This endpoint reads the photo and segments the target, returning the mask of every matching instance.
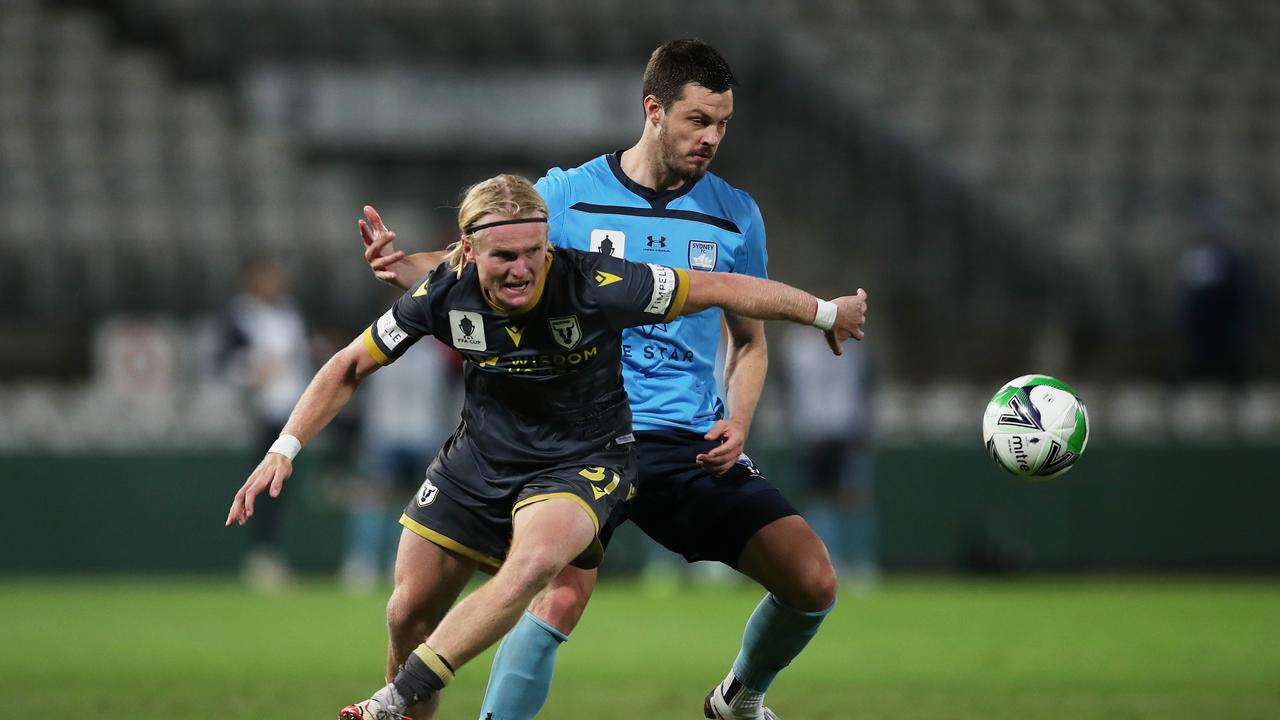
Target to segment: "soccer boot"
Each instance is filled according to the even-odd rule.
[[[747,689],[731,672],[723,682],[710,691],[704,701],[704,717],[713,720],[779,720],[778,716],[768,708],[763,706],[763,694]]]
[[[341,710],[339,714],[339,720],[413,720],[408,716],[389,708],[386,708],[375,698],[358,703],[349,705]]]

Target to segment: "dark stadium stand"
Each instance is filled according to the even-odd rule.
[[[793,2],[451,2],[424,0],[111,0],[99,3],[10,0],[0,5],[0,278],[4,311],[49,317],[69,312],[99,316],[121,311],[209,312],[222,304],[241,262],[254,251],[307,252],[297,267],[315,279],[301,292],[309,313],[353,323],[366,315],[376,293],[351,255],[353,214],[370,197],[390,198],[403,227],[430,229],[444,217],[437,206],[471,176],[498,168],[575,164],[602,147],[568,157],[543,148],[479,159],[430,150],[364,157],[358,147],[311,147],[297,129],[308,111],[276,97],[284,126],[262,126],[253,90],[268,71],[295,85],[339,69],[373,76],[434,63],[555,73],[584,66],[636,72],[647,52],[663,37],[698,34],[721,46],[745,81],[730,143],[715,169],[758,196],[771,225],[774,275],[832,291],[847,279],[826,260],[835,256],[874,292],[890,367],[907,378],[950,371],[997,375],[1013,352],[1025,366],[1043,344],[1066,343],[1080,372],[1090,375],[1167,374],[1180,337],[1176,295],[1180,253],[1190,238],[1209,231],[1230,235],[1251,264],[1257,288],[1276,287],[1280,263],[1280,6],[1265,0],[1000,0]],[[1280,339],[1277,298],[1259,293],[1255,328],[1260,344]],[[79,291],[69,294],[41,279],[52,263]],[[52,234],[59,239],[39,255],[21,251],[28,240]],[[1256,370],[1280,372],[1275,358],[1259,358]]]

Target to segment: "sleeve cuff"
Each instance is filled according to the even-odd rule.
[[[675,296],[663,321],[665,323],[671,322],[680,315],[686,302],[689,290],[689,272],[683,269],[675,268],[678,279],[678,285]]]
[[[373,326],[369,326],[362,336],[363,345],[371,357],[381,366],[385,366],[391,364],[392,360],[382,349],[377,343],[373,334]]]

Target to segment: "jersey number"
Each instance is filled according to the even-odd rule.
[[[606,469],[602,466],[584,468],[578,474],[593,483],[592,487],[593,495],[597,501],[614,491],[620,482],[620,476],[615,472],[612,473],[612,480],[603,488],[597,487],[593,484],[605,483],[606,475]]]

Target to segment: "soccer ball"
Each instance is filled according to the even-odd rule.
[[[1033,480],[1047,479],[1065,473],[1082,455],[1088,440],[1088,415],[1084,404],[1073,388],[1058,379],[1043,375],[1024,375],[1008,382],[997,392],[987,406],[983,420],[983,437],[988,453],[997,465],[1014,475]]]

